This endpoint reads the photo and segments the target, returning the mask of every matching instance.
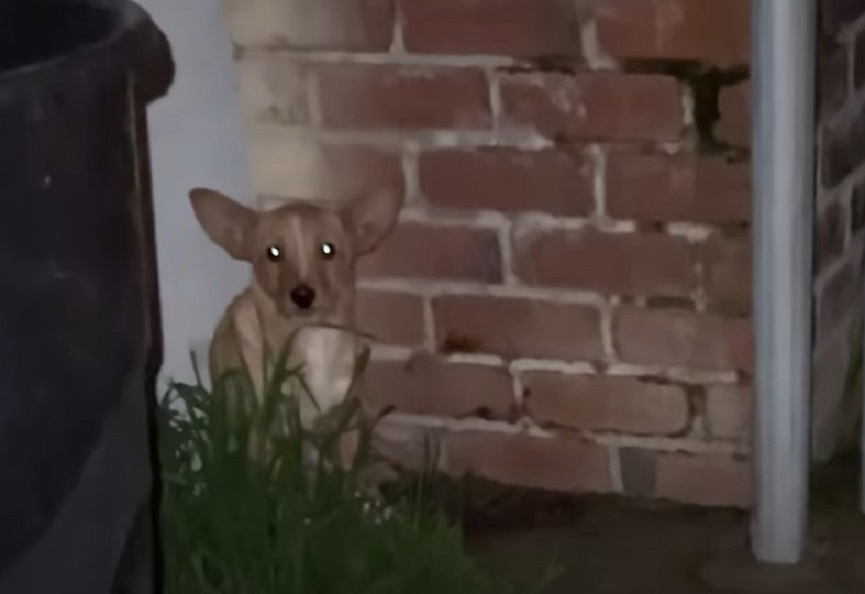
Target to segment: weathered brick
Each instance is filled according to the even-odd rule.
[[[403,468],[417,472],[422,471],[428,471],[436,465],[442,447],[440,430],[420,425],[411,424],[385,414],[375,425],[372,432],[370,446],[376,455]]]
[[[650,450],[635,448],[620,448],[618,454],[623,493],[630,496],[646,498],[654,497],[656,488],[657,466],[657,452]]]
[[[495,419],[507,419],[511,416],[513,404],[513,387],[510,375],[503,367],[447,362],[430,355],[416,357],[406,362],[398,361],[372,361],[365,373],[363,383],[363,399],[375,409],[382,410],[389,407],[404,413],[458,418],[477,415]]]
[[[235,43],[245,47],[317,50],[370,51],[385,51],[391,46],[395,9],[395,0],[365,0],[361,2],[346,2],[342,0],[228,0],[225,6],[227,20]]]
[[[404,45],[408,51],[421,53],[486,54],[528,57],[533,56],[579,56],[581,52],[580,29],[576,11],[570,3],[553,0],[413,0],[403,4],[402,13]]]
[[[433,205],[449,208],[492,209],[503,211],[542,211],[565,216],[584,216],[591,212],[593,205],[591,172],[583,152],[554,149],[531,151],[503,148],[473,150],[448,150],[425,153],[419,157],[419,183],[424,196]]]
[[[502,277],[501,257],[496,233],[490,230],[426,225],[419,223],[404,223],[397,226],[376,252],[359,261],[359,274],[368,277],[395,277],[433,279],[450,279],[498,282]]]
[[[845,177],[852,172],[855,164],[848,150],[848,139],[850,135],[848,130],[823,125],[821,133],[821,145],[819,157],[820,161],[820,182],[824,189],[832,189],[842,182]]]
[[[865,182],[862,182],[853,188],[850,200],[850,230],[852,236],[865,228]]]
[[[599,314],[596,309],[588,306],[553,303],[528,299],[475,296],[446,296],[434,299],[433,308],[437,341],[441,350],[452,352],[477,352],[498,354],[508,359],[525,358],[548,358],[566,360],[597,360],[603,356]]]
[[[394,152],[382,151],[370,148],[331,145],[323,146],[311,142],[301,141],[274,126],[254,130],[250,142],[250,162],[251,174],[256,192],[261,195],[285,198],[297,198],[347,200],[369,191],[387,188],[397,193],[403,193],[405,187],[400,155]]]
[[[818,343],[828,337],[846,322],[854,312],[861,311],[863,298],[863,288],[861,259],[862,249],[860,244],[847,256],[847,261],[844,265],[837,268],[819,290],[817,297],[816,339]]]
[[[818,101],[820,113],[825,116],[834,112],[842,106],[847,96],[848,90],[848,76],[849,68],[848,53],[845,46],[835,46],[830,50],[819,51],[817,65],[818,87]],[[865,70],[865,59],[862,59],[862,66]],[[860,61],[856,60],[855,64],[857,69]],[[865,51],[865,43],[863,43],[863,51]]]
[[[715,236],[701,246],[705,283],[705,290],[711,304],[714,308],[741,313],[746,313],[751,310],[752,288],[751,244],[747,237],[731,238]]]
[[[753,395],[751,386],[727,385],[716,385],[707,387],[706,400],[706,413],[708,429],[712,437],[724,439],[743,440],[751,437]]]
[[[602,233],[590,230],[574,231],[553,230],[533,232],[516,237],[515,264],[517,274],[524,282],[535,285],[576,288],[614,294],[628,294],[662,296],[687,296],[693,290],[696,280],[690,247],[685,239],[661,234]]]
[[[503,117],[506,124],[532,127],[542,134],[552,139],[609,140],[615,141],[634,140],[669,141],[678,137],[682,124],[682,110],[678,82],[672,77],[647,74],[624,74],[608,72],[571,74],[556,73],[507,75],[502,77],[501,86]]]
[[[865,110],[855,110],[848,113],[847,116],[822,127],[821,134],[821,182],[824,188],[830,189],[837,186],[865,160]]]
[[[865,6],[858,0],[822,0],[818,4],[818,8],[820,12],[820,18],[823,30],[828,33],[833,35],[837,33],[846,26],[851,25],[860,15],[865,14]]]
[[[853,84],[856,89],[860,89],[865,81],[865,35],[860,30],[853,43],[852,55],[853,69]],[[846,52],[838,51],[841,55],[846,57]],[[844,74],[847,74],[845,69]],[[844,100],[842,95],[841,100]],[[845,66],[847,65],[845,61]]]
[[[481,69],[455,67],[401,66],[378,64],[334,63],[318,65],[318,80],[322,126],[333,129],[371,129],[384,128],[407,129],[489,129],[491,119],[486,77]]]
[[[718,223],[746,221],[750,218],[750,163],[729,163],[723,158],[700,158],[692,154],[668,155],[657,153],[641,153],[630,151],[611,151],[608,156],[606,177],[607,189],[607,209],[610,215],[617,218],[636,219],[642,221],[688,221]]]
[[[720,118],[714,130],[719,140],[735,145],[746,146],[750,144],[751,93],[749,80],[735,85],[722,88],[719,95],[719,104]]]
[[[469,474],[511,485],[567,492],[609,492],[611,488],[609,457],[606,449],[598,445],[570,439],[548,439],[474,431],[450,433],[445,440],[446,468],[451,474],[460,475]]]
[[[814,235],[814,263],[815,271],[819,271],[839,257],[844,249],[847,226],[841,205],[836,199],[816,215]]]
[[[425,334],[423,304],[422,298],[415,295],[362,289],[357,291],[356,315],[358,330],[370,333],[379,341],[384,343],[407,346],[416,346],[423,343]]]
[[[730,319],[715,315],[675,309],[649,309],[634,307],[622,307],[617,310],[614,321],[614,338],[621,359],[628,363],[685,367],[710,370],[739,370],[750,371],[752,367],[751,328],[746,320]]]
[[[244,59],[237,62],[239,88],[247,118],[255,122],[274,122],[286,125],[301,125],[310,123],[310,112],[307,100],[307,74],[305,66],[294,60],[279,56],[266,56]]]
[[[851,397],[855,394],[847,384],[851,361],[850,357],[855,356],[854,340],[861,340],[861,336],[856,336],[858,329],[853,320],[848,320],[847,327],[838,329],[833,334],[820,337],[814,349],[812,363],[810,409],[811,449],[812,460],[819,463],[828,461],[837,453],[850,450],[857,443],[860,430],[857,426],[861,406],[859,398]]]
[[[720,65],[744,64],[749,62],[749,0],[728,0],[722,3],[703,0],[599,0],[596,4],[597,30],[598,40],[603,51],[616,58],[673,59],[688,59],[705,61]]]
[[[529,372],[522,375],[523,385],[527,388],[526,401],[527,411],[532,418],[543,425],[547,425],[597,431],[618,431],[637,434],[671,434],[682,430],[687,426],[689,412],[685,390],[679,386],[651,383],[632,378],[597,375],[572,375],[549,372]]]
[[[744,508],[750,507],[752,499],[752,473],[749,461],[737,459],[725,454],[708,453],[702,454],[681,454],[659,454],[657,460],[656,497],[684,503],[708,506],[726,506]]]

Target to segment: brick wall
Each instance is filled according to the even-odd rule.
[[[863,307],[862,276],[865,217],[865,72],[865,4],[852,0],[822,0],[820,4],[821,27],[819,32],[818,171],[815,209],[814,262],[814,305],[813,452],[816,460],[823,460],[855,441],[855,426],[860,398],[858,393],[845,387],[853,341],[859,336]]]
[[[417,459],[421,435],[439,439],[442,467],[455,474],[470,472],[507,483],[570,491],[616,492],[705,504],[750,504],[749,434],[751,361],[748,220],[750,214],[747,114],[748,2],[735,0],[228,0],[227,15],[233,34],[249,132],[251,172],[264,206],[287,196],[341,198],[384,184],[405,192],[407,204],[399,227],[380,252],[362,264],[360,324],[383,339],[368,377],[370,399],[398,409],[385,433],[400,441],[398,456]]]

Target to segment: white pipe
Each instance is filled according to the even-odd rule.
[[[756,374],[755,379],[755,504],[752,526],[752,548],[757,560],[774,563],[797,563],[801,558],[806,539],[807,521],[809,452],[809,404],[811,353],[812,251],[816,5],[814,0],[752,0],[752,91],[753,253]]]

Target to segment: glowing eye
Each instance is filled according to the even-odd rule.
[[[330,259],[334,257],[336,252],[335,247],[332,243],[326,242],[322,243],[320,247],[322,256],[326,259]]]
[[[281,251],[279,247],[275,245],[270,245],[267,249],[266,255],[268,260],[272,262],[278,262],[281,258]]]

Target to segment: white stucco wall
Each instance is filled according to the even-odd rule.
[[[196,222],[187,198],[188,189],[197,186],[213,187],[245,201],[249,196],[244,132],[229,35],[221,17],[220,0],[138,0],[169,38],[176,66],[176,78],[168,94],[149,108],[149,123],[155,208],[155,222],[163,323],[164,359],[162,379],[191,380],[190,349],[197,351],[201,364],[206,364],[206,349],[213,327],[230,299],[245,284],[248,274],[245,265],[232,261],[206,238]]]

